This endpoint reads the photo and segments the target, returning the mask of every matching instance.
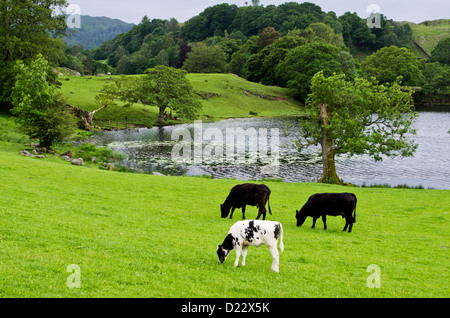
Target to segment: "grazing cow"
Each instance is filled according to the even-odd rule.
[[[351,193],[324,193],[322,194],[315,194],[311,196],[301,210],[296,212],[297,226],[301,226],[308,216],[313,217],[313,223],[312,228],[315,228],[316,220],[321,216],[323,221],[325,230],[327,229],[326,222],[326,215],[334,216],[343,215],[341,216],[347,220],[343,231],[346,231],[347,227],[349,227],[348,233],[352,232],[352,227],[356,220],[356,209],[357,199],[355,195]]]
[[[253,221],[240,221],[234,224],[231,228],[223,243],[217,247],[218,259],[220,263],[224,263],[232,249],[236,250],[236,259],[234,265],[236,268],[239,264],[239,259],[242,252],[242,266],[245,266],[245,262],[248,250],[248,246],[253,246],[260,247],[263,243],[268,247],[273,259],[271,270],[275,272],[279,272],[279,254],[277,246],[278,238],[280,239],[280,249],[282,253],[284,251],[283,236],[283,228],[280,222],[251,220]]]
[[[266,215],[266,210],[265,206],[268,201],[270,197],[271,191],[266,185],[248,184],[236,185],[238,186],[233,187],[229,194],[224,203],[220,205],[221,209],[221,214],[222,218],[226,218],[229,214],[231,209],[230,219],[232,219],[234,212],[236,208],[242,208],[243,218],[245,220],[245,213],[246,205],[254,206],[258,206],[259,210],[257,218],[258,220],[262,214],[265,221]],[[268,205],[269,209],[269,212],[272,216],[270,201]]]

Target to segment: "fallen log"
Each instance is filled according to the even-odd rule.
[[[107,105],[103,106],[100,108],[96,110],[92,111],[88,111],[84,110],[72,105],[68,104],[66,104],[66,106],[72,108],[74,112],[74,115],[81,120],[79,123],[79,127],[82,129],[89,130],[92,128],[93,124],[93,118],[95,114],[96,113],[101,110],[107,107]]]

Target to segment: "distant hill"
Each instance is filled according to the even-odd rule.
[[[70,46],[77,45],[81,45],[86,49],[91,49],[99,47],[103,43],[108,40],[114,39],[119,34],[127,32],[135,25],[133,24],[127,23],[117,19],[113,19],[105,17],[93,17],[85,15],[81,15],[81,29],[72,29],[74,32],[71,37],[66,37],[65,42]]]

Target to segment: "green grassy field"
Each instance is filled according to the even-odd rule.
[[[420,44],[430,55],[433,50],[439,42],[441,40],[450,36],[450,19],[441,19],[427,22],[423,22],[419,24],[415,24],[410,22],[406,22],[411,26],[413,32],[413,36],[414,40]]]
[[[235,117],[259,117],[292,116],[301,114],[302,105],[291,96],[292,90],[254,83],[230,74],[189,74],[187,78],[191,81],[195,92],[203,96],[202,102],[203,108],[198,118],[205,121],[215,121],[229,118],[231,113]],[[61,89],[68,102],[82,109],[94,110],[100,107],[95,101],[95,97],[105,85],[109,84],[115,76],[97,77],[76,77],[61,77],[62,85]],[[96,114],[94,119],[107,119],[143,125],[151,126],[156,122],[158,115],[158,108],[136,104],[131,107],[125,107],[120,103],[115,107],[109,107]]]
[[[8,118],[3,116],[0,123],[5,128],[0,139],[0,297],[182,297],[239,297],[286,298],[311,297],[449,297],[449,223],[450,191],[367,188],[352,188],[310,183],[264,182],[273,190],[269,201],[274,215],[267,218],[283,223],[285,251],[280,256],[280,274],[270,272],[271,256],[266,247],[249,249],[246,267],[233,268],[234,252],[224,264],[217,263],[216,246],[221,244],[232,224],[242,218],[238,210],[233,220],[220,218],[219,204],[223,202],[229,190],[240,181],[182,177],[165,177],[104,171],[94,167],[75,167],[59,158],[38,159],[19,156],[18,151],[24,148],[23,141]],[[308,219],[302,227],[296,228],[295,213],[312,193],[353,191],[358,197],[357,220],[352,233],[341,232],[345,222],[342,218],[328,218],[328,230],[324,232],[321,220],[317,221],[316,229],[311,229],[312,219]],[[367,280],[371,273],[366,270],[373,263],[381,268],[381,288],[367,288]],[[73,274],[66,269],[73,264],[79,266],[81,287],[70,289],[66,281]],[[247,208],[247,218],[257,217],[257,208]]]

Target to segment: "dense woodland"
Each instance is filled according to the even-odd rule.
[[[161,65],[181,68],[193,73],[233,73],[252,81],[264,84],[297,88],[299,99],[304,100],[309,92],[310,79],[317,71],[324,70],[326,75],[345,73],[350,79],[363,75],[375,76],[379,81],[392,82],[399,76],[403,76],[405,85],[424,87],[423,92],[417,95],[421,103],[442,102],[447,101],[449,71],[448,63],[443,56],[447,56],[448,46],[442,45],[442,49],[437,49],[430,61],[425,55],[422,61],[417,60],[411,52],[415,46],[410,25],[406,23],[396,23],[381,14],[381,28],[369,28],[366,20],[349,11],[339,17],[333,12],[325,12],[318,6],[309,2],[302,3],[290,2],[278,6],[272,5],[267,6],[253,5],[241,7],[224,3],[207,8],[198,15],[181,24],[176,19],[166,20],[143,18],[140,24],[135,26],[129,31],[103,43],[100,47],[90,50],[84,50],[77,46],[66,49],[66,60],[61,65],[89,74],[109,71],[115,74],[142,74],[146,69]],[[393,46],[402,49],[391,49],[383,53],[376,62],[378,66],[389,69],[380,75],[375,66],[365,65],[367,57],[383,48]],[[405,56],[399,59],[406,65],[398,65],[396,59],[399,54]]]
[[[210,7],[181,25],[174,18],[169,21],[156,19],[150,20],[146,17],[130,31],[106,42],[98,48],[87,54],[96,60],[105,60],[120,73],[130,74],[141,73],[146,68],[161,64],[176,67],[182,67],[189,52],[200,42],[207,46],[219,49],[226,62],[230,62],[234,53],[238,52],[250,40],[247,46],[254,42],[258,45],[249,53],[257,53],[282,36],[299,36],[305,38],[308,42],[321,41],[342,47],[346,46],[354,55],[363,52],[374,52],[382,47],[394,45],[411,48],[413,44],[411,27],[407,24],[397,24],[382,17],[382,29],[368,29],[366,20],[361,18],[355,13],[348,12],[338,18],[334,12],[325,13],[318,5],[310,3],[298,3],[293,2],[275,6],[255,6],[237,7],[236,5],[222,4]],[[271,28],[272,34],[262,34],[266,28]],[[255,39],[254,36],[267,38]]]

